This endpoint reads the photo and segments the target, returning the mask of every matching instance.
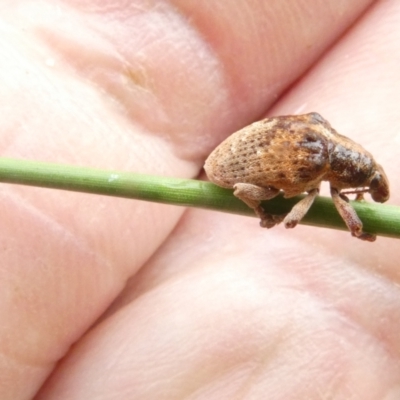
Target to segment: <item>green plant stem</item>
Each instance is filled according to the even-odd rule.
[[[0,158],[0,182],[35,186],[142,200],[184,206],[193,207],[244,215],[255,216],[252,210],[234,196],[231,190],[221,188],[211,183],[197,180],[183,179],[146,175],[117,171],[109,171],[80,167],[4,158]],[[363,222],[365,231],[388,237],[400,238],[400,207],[366,202],[351,202]],[[330,198],[318,197],[301,223],[309,225],[346,230],[346,226],[338,214]],[[303,196],[287,199],[279,196],[263,204],[265,210],[272,214],[286,214]]]

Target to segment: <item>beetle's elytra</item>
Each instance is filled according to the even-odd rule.
[[[204,168],[210,181],[222,187],[234,189],[234,194],[252,208],[261,219],[260,226],[270,228],[282,221],[286,228],[293,228],[306,214],[318,194],[321,181],[329,181],[332,198],[339,213],[353,235],[363,240],[374,241],[376,236],[362,231],[362,223],[345,194],[356,193],[358,201],[362,199],[364,193],[369,192],[375,202],[386,202],[389,197],[389,183],[381,166],[376,163],[372,155],[361,146],[350,139],[337,133],[324,118],[316,112],[302,115],[273,117],[256,122],[234,133],[218,146],[206,160]],[[294,206],[286,216],[267,215],[260,205],[260,201],[274,198],[281,190],[287,199],[307,191],[307,196]],[[357,189],[349,192],[340,192],[345,189]]]

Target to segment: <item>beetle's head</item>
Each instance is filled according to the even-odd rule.
[[[389,192],[389,183],[385,173],[380,165],[377,165],[373,175],[372,176],[369,186],[369,192],[372,198],[375,202],[379,202],[381,203],[386,202],[389,198],[390,193]]]

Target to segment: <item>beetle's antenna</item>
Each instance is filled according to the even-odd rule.
[[[364,188],[362,189],[350,191],[342,192],[341,191],[340,195],[346,197],[346,195],[351,194],[356,194],[356,198],[355,199],[356,201],[360,201],[364,200],[364,193],[370,192],[368,188]]]
[[[362,189],[358,189],[350,191],[341,192],[341,194],[347,195],[350,194],[354,194],[358,195],[359,194],[368,193],[369,191],[369,189],[368,188],[364,188]]]

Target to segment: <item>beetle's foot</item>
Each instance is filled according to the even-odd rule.
[[[374,242],[376,239],[376,235],[364,232],[358,233],[357,234],[352,232],[352,236],[353,236],[365,241]]]
[[[260,218],[260,225],[261,227],[269,229],[273,227],[283,221],[286,215],[287,214],[280,215],[276,215],[265,213],[263,209],[260,206],[256,211],[257,214]]]
[[[362,192],[358,193],[357,192],[355,200],[358,201],[365,201],[364,198],[364,193]]]

